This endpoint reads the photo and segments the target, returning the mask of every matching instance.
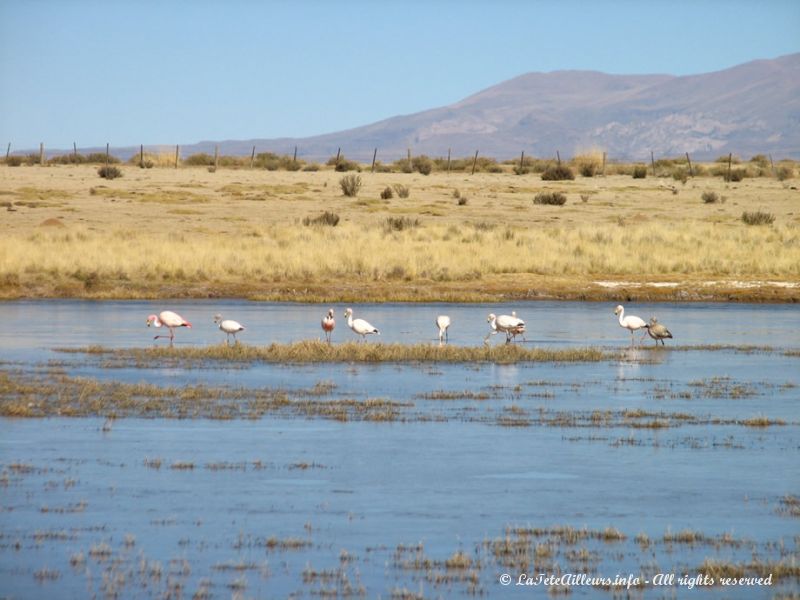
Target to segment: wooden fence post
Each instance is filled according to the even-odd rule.
[[[335,167],[338,167],[340,158],[341,150],[340,146],[337,150],[337,153],[335,163]]]
[[[219,154],[219,150],[218,145],[215,145],[214,162],[214,166],[215,170],[217,169],[218,165]]]
[[[475,172],[478,155],[478,151],[477,149],[474,157],[472,169],[472,173],[470,174],[474,175]]]
[[[106,166],[108,166],[110,161],[110,145],[107,141],[106,150]]]
[[[654,160],[654,154],[652,150],[651,153],[651,164],[654,178],[656,175],[656,170]]]
[[[295,144],[294,148],[293,159],[293,164],[297,162],[297,147]]]
[[[407,150],[407,159],[409,167],[410,169],[411,165],[411,151],[409,147]]]
[[[602,168],[601,175],[604,176],[605,176],[605,169],[606,165],[607,153],[605,152],[603,152],[602,164]]]
[[[689,154],[690,153],[686,152],[686,156],[689,168],[689,172],[690,176],[693,176],[693,169]]]
[[[730,182],[731,180],[731,171],[732,157],[732,153],[729,153],[728,164],[727,177],[727,181]]]
[[[176,145],[175,160],[175,167],[173,168],[177,169],[178,168],[179,156],[179,145]]]
[[[42,166],[45,164],[44,155],[44,144],[42,141],[40,144],[40,154],[39,158],[40,166]]]
[[[377,146],[374,150],[374,151],[371,168],[371,172],[374,173],[375,164],[376,160],[377,152]]]
[[[254,164],[255,152],[256,146],[255,148],[255,144],[252,149],[250,165],[250,168],[253,168]]]
[[[6,159],[7,162],[10,155],[11,142],[9,142],[7,146]]]
[[[448,175],[450,173],[451,163],[451,148],[448,148],[447,168]]]
[[[519,164],[520,170],[524,167],[524,149],[521,153],[520,162],[520,166]]]
[[[559,167],[561,166],[561,162],[560,155],[559,151],[557,149],[557,163]]]
[[[77,164],[77,147],[76,142],[73,142],[73,157],[76,164]]]
[[[144,168],[144,159],[143,144],[140,144],[140,165],[138,165],[142,168]]]

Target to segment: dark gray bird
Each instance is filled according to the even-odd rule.
[[[651,317],[647,330],[649,336],[655,340],[656,346],[660,340],[662,345],[665,345],[664,340],[666,338],[673,338],[673,337],[669,330],[663,325],[659,323],[655,317]]]

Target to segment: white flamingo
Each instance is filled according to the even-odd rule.
[[[332,333],[335,327],[334,311],[331,307],[328,312],[326,317],[323,318],[321,322],[321,326],[325,334],[326,340],[330,345]]]
[[[220,330],[226,333],[226,343],[229,343],[230,337],[232,334],[234,338],[234,343],[237,343],[236,334],[237,333],[245,329],[241,324],[233,320],[223,320],[221,314],[216,314],[214,317],[214,323],[217,324]]]
[[[448,340],[448,329],[451,324],[451,320],[449,316],[445,315],[439,315],[436,319],[436,324],[438,331],[439,341],[440,345],[444,342],[445,344]]]
[[[643,328],[647,329],[649,326],[644,320],[637,316],[630,315],[626,317],[624,315],[624,308],[622,305],[618,305],[613,313],[619,317],[619,325],[631,331],[631,346],[634,346],[634,331],[637,331]],[[647,335],[646,330],[644,335]]]
[[[173,329],[177,327],[184,327],[191,328],[192,326],[190,322],[186,321],[183,317],[172,311],[163,311],[158,315],[152,314],[148,316],[146,322],[148,327],[152,325],[159,328],[163,326],[169,329],[169,336],[165,335],[157,335],[152,339],[158,339],[164,337],[169,337],[170,341],[170,345],[172,345],[174,338],[174,333]]]
[[[362,336],[362,340],[366,341],[366,335],[371,334],[380,334],[379,330],[365,320],[361,319],[353,319],[353,312],[352,308],[347,308],[344,314],[347,319],[347,323],[353,332]]]
[[[516,335],[522,335],[523,341],[527,341],[525,335],[525,328],[524,323],[522,327],[519,331],[512,332],[512,339],[516,337]],[[517,319],[517,315],[516,311],[512,311],[511,316]]]
[[[492,330],[486,337],[484,341],[487,342],[490,335],[495,335],[502,330],[506,335],[506,343],[510,343],[513,336],[523,334],[525,330],[525,325],[524,321],[514,316],[506,315],[495,316],[495,314],[489,313],[487,320]]]

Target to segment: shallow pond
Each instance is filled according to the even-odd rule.
[[[649,597],[767,598],[798,590],[797,545],[798,448],[800,444],[800,358],[786,352],[800,347],[800,309],[787,305],[637,305],[630,312],[666,323],[681,346],[727,345],[728,349],[654,349],[649,338],[641,349],[627,349],[631,335],[617,325],[612,304],[543,302],[508,305],[356,305],[355,313],[381,328],[380,342],[435,343],[435,315],[451,315],[450,344],[479,345],[487,333],[486,314],[516,311],[528,326],[527,346],[601,346],[615,351],[613,359],[594,363],[446,364],[233,364],[212,361],[199,367],[113,366],[94,356],[54,351],[97,344],[115,348],[150,346],[154,332],[143,323],[147,315],[169,307],[193,322],[193,329],[177,331],[176,346],[220,344],[224,337],[211,322],[216,312],[244,323],[243,343],[262,344],[320,337],[319,322],[328,306],[215,301],[137,302],[29,301],[0,303],[5,328],[0,335],[1,371],[35,379],[53,372],[99,380],[305,390],[325,381],[330,401],[387,399],[402,403],[396,418],[382,422],[268,414],[256,420],[105,418],[1,419],[0,597],[173,596],[450,598],[480,594],[492,597],[548,597],[560,588],[502,586],[502,574],[567,573],[652,578],[658,573],[696,574],[702,565],[717,565],[723,573],[776,572],[772,587],[642,587],[634,595]],[[344,305],[336,307],[334,343],[354,337],[344,324]],[[573,597],[614,597],[602,586],[574,586]],[[771,425],[753,426],[762,417]]]

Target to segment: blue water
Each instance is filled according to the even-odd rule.
[[[118,419],[104,432],[102,419],[0,419],[0,535],[0,596],[17,598],[102,596],[114,591],[121,597],[161,597],[178,586],[185,597],[206,589],[210,597],[320,597],[320,593],[363,588],[364,597],[387,597],[404,589],[429,598],[470,597],[463,579],[436,584],[428,572],[400,567],[398,545],[423,545],[425,558],[442,562],[460,550],[480,562],[478,591],[489,597],[549,597],[546,588],[503,587],[497,580],[502,573],[518,574],[493,555],[484,542],[503,537],[506,526],[615,528],[629,537],[621,543],[586,541],[573,546],[599,553],[592,569],[571,563],[562,544],[551,561],[562,572],[592,572],[606,576],[646,571],[693,572],[707,558],[749,562],[753,555],[773,561],[797,554],[797,519],[781,512],[781,497],[799,494],[800,359],[782,353],[799,345],[800,309],[790,305],[635,305],[625,309],[646,319],[655,314],[676,336],[666,343],[775,345],[773,352],[626,350],[631,335],[617,325],[611,303],[517,303],[513,305],[353,305],[355,313],[381,328],[380,342],[436,343],[435,315],[451,315],[450,343],[479,345],[488,331],[486,314],[515,312],[528,323],[527,345],[550,347],[594,345],[620,349],[616,360],[585,364],[449,365],[211,365],[207,368],[105,368],[101,359],[52,350],[97,343],[118,348],[154,344],[145,316],[169,307],[193,322],[193,329],[177,331],[177,344],[218,344],[225,338],[211,323],[215,312],[244,323],[243,343],[260,344],[321,337],[319,322],[328,306],[207,301],[149,302],[29,301],[0,303],[5,328],[0,335],[0,369],[35,372],[54,360],[70,375],[169,384],[194,383],[302,389],[324,380],[335,383],[334,398],[389,398],[411,403],[409,422],[376,423],[267,416],[256,421]],[[744,419],[759,415],[786,421],[785,426],[687,425],[658,430],[618,427],[497,427],[496,416],[513,405],[533,415],[635,409],[685,413],[699,418]],[[796,578],[766,588],[646,589],[644,597],[772,598],[777,592],[798,592]],[[660,541],[665,532],[689,528],[713,537],[727,533],[747,542],[743,546],[667,545]],[[742,397],[703,395],[696,384],[716,378],[751,390]],[[487,400],[426,400],[420,395],[443,391],[487,392]],[[344,305],[336,307],[335,342],[354,337],[344,324]],[[571,597],[609,597],[610,592],[576,586]],[[643,553],[632,539],[642,532],[658,542]],[[269,547],[268,538],[307,542],[300,548]],[[334,571],[333,579],[314,578],[310,572]],[[111,555],[89,554],[105,542]],[[193,462],[194,469],[171,469],[181,461]],[[149,574],[155,562],[163,567],[160,578]],[[420,422],[418,416],[440,417],[442,421]],[[248,567],[233,571],[224,565],[244,563]],[[70,558],[83,553],[83,561],[70,566]],[[145,462],[160,459],[158,470]]]

